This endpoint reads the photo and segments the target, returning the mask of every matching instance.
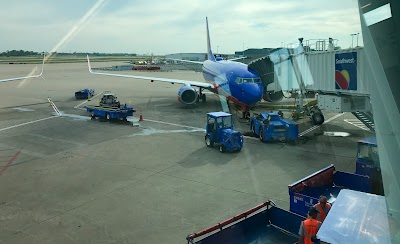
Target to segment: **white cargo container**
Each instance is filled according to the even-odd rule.
[[[343,95],[339,96],[335,95],[318,95],[317,102],[318,100],[318,106],[321,110],[325,110],[339,113],[342,112],[366,112],[370,111],[371,107],[369,97],[365,96],[353,96]]]

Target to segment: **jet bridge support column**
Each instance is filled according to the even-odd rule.
[[[297,103],[297,112],[299,115],[300,111],[300,110],[304,110],[303,112],[310,116],[311,119],[314,124],[319,125],[323,124],[324,120],[324,117],[321,110],[315,105],[311,107],[307,106],[304,106],[304,100],[303,100],[306,96],[306,92],[305,83],[303,78],[303,74],[299,68],[300,64],[298,62],[297,57],[300,57],[300,55],[305,55],[304,53],[303,42],[303,38],[299,38],[299,46],[296,53],[295,54],[293,49],[290,53],[290,58],[292,62],[293,69],[295,76],[296,76],[299,87],[299,91]]]
[[[359,11],[364,43],[369,63],[376,81],[372,83],[371,96],[378,147],[387,208],[389,217],[389,222],[391,233],[392,243],[400,243],[400,180],[398,176],[400,175],[400,166],[399,162],[400,154],[400,95],[400,60],[398,55],[400,52],[400,2],[396,0],[359,0]]]

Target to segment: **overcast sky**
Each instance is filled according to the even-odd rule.
[[[210,1],[190,0],[146,0],[70,0],[66,1],[58,0],[27,0],[7,1],[1,0],[0,5],[0,52],[14,49],[19,50],[73,52],[125,52],[143,54],[164,54],[180,52],[206,52],[205,17],[208,16],[213,52],[230,53],[242,50],[243,46],[248,48],[278,47],[283,44],[296,42],[299,37],[306,39],[318,39],[332,37],[339,40],[339,46],[346,49],[353,42],[350,34],[361,32],[356,0],[308,0],[304,1],[292,0],[218,0]],[[358,43],[362,43],[361,34]],[[356,37],[353,44],[356,45]]]

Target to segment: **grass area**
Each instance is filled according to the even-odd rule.
[[[43,60],[43,56],[21,56],[5,57],[0,56],[0,64],[40,64]],[[124,62],[137,61],[141,61],[150,59],[152,57],[146,56],[94,56],[90,58],[91,62],[107,62],[120,61]],[[87,62],[86,56],[64,55],[58,56],[53,56],[46,60],[46,63],[74,63]]]

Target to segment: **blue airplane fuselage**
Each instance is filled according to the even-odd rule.
[[[263,85],[258,74],[251,70],[249,70],[247,65],[239,62],[223,60],[219,61],[205,60],[202,67],[204,79],[208,82],[214,84],[215,89],[218,89],[218,93],[226,97],[234,102],[247,107],[256,105],[262,99],[263,91]]]

